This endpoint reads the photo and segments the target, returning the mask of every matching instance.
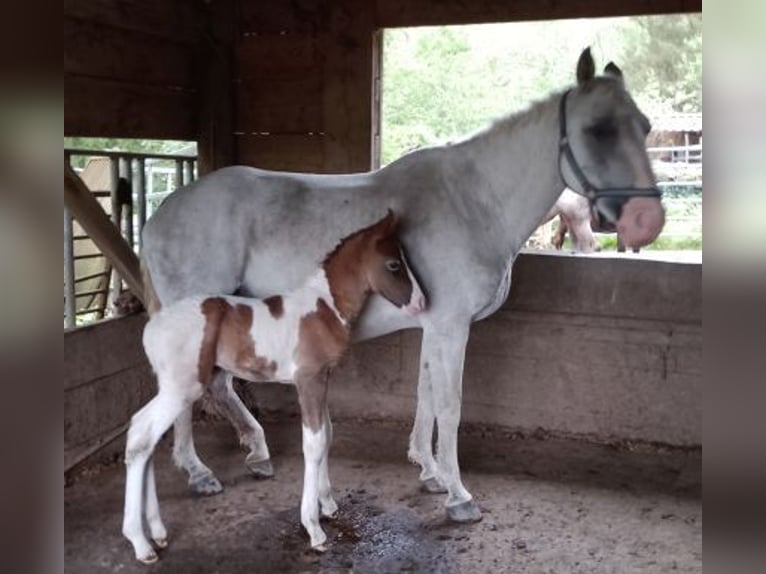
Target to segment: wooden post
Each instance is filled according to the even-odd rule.
[[[143,302],[143,289],[138,258],[124,239],[80,177],[75,173],[69,165],[65,165],[64,174],[64,204],[98,247],[111,262],[120,275],[126,282],[134,295]]]
[[[236,20],[235,15],[235,2],[231,0],[219,0],[203,4],[204,16],[202,20],[208,27],[200,43],[198,87],[200,105],[198,109],[198,176],[235,163],[234,112],[235,95],[233,82],[235,77],[234,52]]]

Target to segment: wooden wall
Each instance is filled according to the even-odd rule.
[[[238,30],[236,51],[237,89],[235,123],[237,159],[242,163],[284,170],[339,172],[368,170],[371,158],[372,12],[358,9],[359,3],[352,0],[308,0],[301,2],[284,2],[280,0],[253,2],[242,0],[239,4]]]
[[[110,136],[143,138],[196,139],[196,84],[194,60],[199,20],[194,3],[183,0],[64,0],[64,23],[65,135],[100,137]]]
[[[374,79],[377,72],[376,31],[388,27],[701,11],[701,0],[546,0],[478,0],[469,3],[462,0],[65,0],[65,135],[193,139],[200,141],[201,169],[205,171],[235,162],[274,169],[333,172],[365,171],[371,168],[376,129]]]

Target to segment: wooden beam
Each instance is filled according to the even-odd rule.
[[[477,0],[469,2],[462,0],[375,0],[375,26],[380,27],[404,27],[434,25],[444,25],[562,19],[702,12],[702,0],[543,0]]]
[[[201,19],[206,28],[198,48],[198,123],[197,127],[198,155],[198,172],[200,176],[215,170],[235,163],[234,118],[234,67],[235,8],[233,0],[220,0],[206,4],[201,9],[204,13]]]
[[[136,296],[143,302],[143,287],[140,272],[139,260],[80,177],[75,173],[69,165],[65,165],[64,172],[64,204],[102,252],[112,263],[119,273],[125,280],[132,292]]]

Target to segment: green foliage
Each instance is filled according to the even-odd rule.
[[[590,44],[598,64],[602,66],[612,59],[623,69],[631,92],[646,112],[701,111],[701,15],[598,19],[387,30],[384,36],[382,114],[382,164],[386,164],[410,150],[466,135],[483,126],[493,119],[521,109],[557,89],[562,89],[574,81],[575,64],[581,50]]]
[[[627,19],[621,28],[623,69],[629,81],[629,85],[640,106],[656,113],[673,111],[678,112],[702,112],[702,18],[700,14],[666,17],[640,17]]]

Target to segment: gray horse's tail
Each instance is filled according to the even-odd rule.
[[[144,256],[140,256],[140,267],[143,286],[144,304],[147,311],[150,317],[160,310],[161,304],[153,285],[150,273]]]

